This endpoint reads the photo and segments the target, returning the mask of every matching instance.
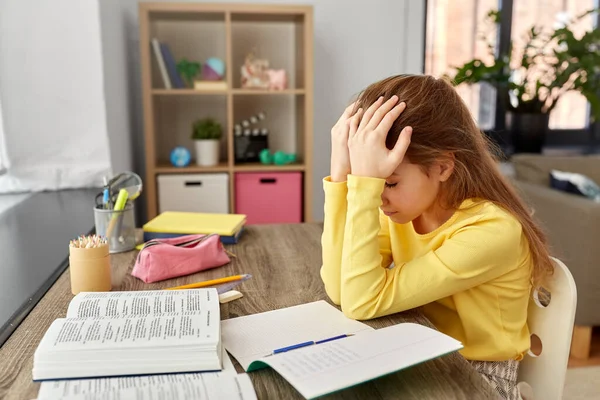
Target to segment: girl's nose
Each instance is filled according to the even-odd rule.
[[[385,195],[383,193],[381,196],[382,204],[383,206],[387,205],[388,201]]]

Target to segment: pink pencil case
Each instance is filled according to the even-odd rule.
[[[227,264],[230,259],[217,234],[209,235],[187,235],[174,238],[155,239],[146,243],[137,256],[135,264],[131,274],[147,283],[151,283],[182,276],[217,267]]]

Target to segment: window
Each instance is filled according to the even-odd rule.
[[[511,34],[515,49],[521,48],[525,42],[524,33],[534,25],[553,28],[577,17],[595,7],[596,0],[513,0],[512,30]],[[550,115],[549,128],[554,129],[582,129],[588,126],[589,109],[586,98],[578,92],[567,92],[562,96]],[[592,29],[594,25],[593,16],[589,15],[573,26],[574,34],[580,36],[586,31]],[[513,55],[512,60],[518,59]]]
[[[573,20],[587,11],[599,6],[600,0],[427,0],[426,42],[425,55],[425,73],[437,76],[454,75],[454,67],[474,58],[479,58],[485,63],[490,62],[489,47],[498,55],[507,55],[512,47],[516,53],[523,47],[526,33],[533,25],[552,29]],[[585,97],[577,92],[572,91],[563,94],[551,113],[549,126],[554,143],[549,140],[548,144],[582,144],[590,138],[587,131],[590,126],[590,107]],[[487,84],[477,85],[458,85],[457,90],[478,122],[480,127],[502,142],[505,132],[505,120],[506,104],[503,95]],[[598,26],[599,14],[590,14],[572,26],[576,35]],[[485,22],[488,11],[501,10],[500,24]],[[520,54],[513,53],[510,61],[520,62]],[[482,35],[486,38],[488,45],[480,39]]]
[[[474,58],[478,58],[486,62],[491,62],[492,58],[485,42],[480,39],[481,35],[485,36],[486,41],[495,49],[497,45],[497,32],[495,24],[484,24],[487,11],[500,8],[498,0],[428,0],[427,5],[427,32],[425,58],[425,73],[437,76],[452,73],[454,67]],[[496,92],[494,88],[486,84],[476,85],[459,85],[457,90],[469,108],[482,129],[492,129],[494,124]]]

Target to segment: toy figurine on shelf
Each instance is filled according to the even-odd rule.
[[[225,63],[219,58],[215,57],[211,57],[206,60],[203,66],[202,71],[202,79],[208,81],[219,81],[224,79],[225,73]]]
[[[267,69],[267,73],[269,77],[269,90],[283,90],[287,88],[287,77],[285,69]]]
[[[265,59],[260,59],[255,57],[254,53],[251,53],[246,56],[244,64],[241,68],[241,84],[242,88],[249,88],[268,89],[270,83],[269,76],[267,72],[269,65],[269,61]]]
[[[209,57],[202,66],[201,79],[195,79],[193,87],[196,90],[216,91],[220,90],[227,91],[228,85],[225,79],[225,63],[220,58],[214,57]]]
[[[270,153],[269,149],[264,149],[260,152],[259,156],[261,163],[266,164],[284,165],[294,163],[296,160],[296,154],[292,153],[286,153],[282,151],[277,151],[273,154]]]
[[[264,121],[266,117],[262,111],[240,122],[235,124],[234,128],[235,142],[234,140],[235,156],[235,161],[239,163],[250,162],[256,162],[260,161],[259,154],[261,150],[268,148],[269,129],[260,126],[259,122]]]
[[[178,167],[185,167],[189,165],[191,160],[191,154],[189,150],[185,147],[181,146],[176,146],[171,152],[170,156],[170,160],[173,166]]]

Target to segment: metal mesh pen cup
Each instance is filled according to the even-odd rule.
[[[96,234],[107,238],[110,254],[117,253],[133,250],[136,245],[136,239],[135,232],[136,228],[134,207],[133,203],[127,203],[124,209],[119,211],[110,209],[105,209],[100,206],[96,206],[94,210],[94,215]]]

